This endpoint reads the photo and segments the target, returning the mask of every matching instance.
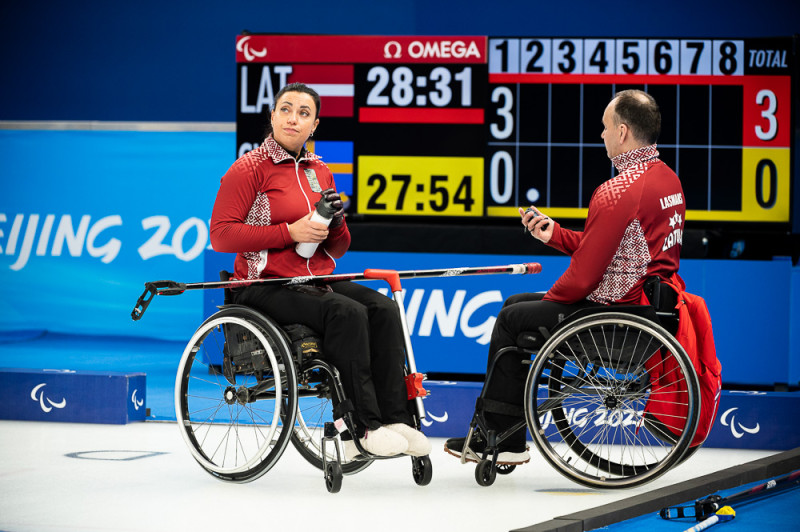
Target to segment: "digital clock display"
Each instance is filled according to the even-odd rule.
[[[381,214],[471,216],[483,216],[483,158],[473,157],[410,157],[360,156],[358,162],[360,175],[367,176],[359,190],[357,212],[367,214]]]
[[[680,175],[687,200],[687,219],[704,221],[789,223],[791,217],[793,86],[796,70],[792,38],[746,39],[467,37],[317,36],[257,35],[237,37],[237,157],[262,142],[268,113],[281,86],[298,81],[312,86],[322,97],[320,125],[309,148],[318,153],[333,170],[338,189],[349,199],[348,212],[373,217],[518,217],[517,207],[535,203],[553,217],[584,219],[592,190],[614,174],[600,136],[602,111],[617,91],[636,87],[653,94],[662,109],[662,134],[658,142],[660,157]]]

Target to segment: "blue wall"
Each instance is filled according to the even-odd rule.
[[[287,33],[407,35],[431,35],[663,37],[754,37],[787,36],[800,32],[800,3],[792,0],[729,0],[650,2],[623,0],[616,2],[539,2],[528,0],[412,0],[397,2],[343,0],[334,2],[315,0],[294,3],[236,0],[224,2],[179,0],[126,2],[49,0],[36,2],[7,1],[0,4],[0,70],[3,80],[0,101],[0,120],[235,121],[235,84],[234,39],[241,31]]]

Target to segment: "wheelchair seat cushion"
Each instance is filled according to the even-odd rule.
[[[322,345],[321,336],[309,327],[302,324],[288,324],[281,327],[288,337],[292,348],[292,353],[299,368],[302,367],[303,362],[311,358],[317,358],[321,357],[322,351]]]

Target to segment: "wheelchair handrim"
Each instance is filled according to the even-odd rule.
[[[569,327],[559,331],[547,341],[536,357],[526,380],[525,395],[525,409],[526,421],[537,446],[546,460],[561,473],[573,480],[589,487],[602,488],[629,487],[645,483],[660,476],[681,460],[696,432],[700,406],[699,399],[696,405],[689,401],[686,418],[687,422],[684,431],[665,457],[666,464],[657,461],[657,466],[643,467],[644,472],[637,475],[635,481],[623,476],[614,479],[611,472],[607,478],[601,475],[593,476],[581,471],[574,464],[564,464],[562,458],[547,440],[540,422],[540,414],[535,407],[538,403],[540,383],[534,381],[550,360],[547,355],[555,356],[554,351],[568,339],[601,324],[617,324],[637,328],[646,324],[651,329],[650,334],[664,346],[671,350],[678,350],[685,355],[675,356],[680,362],[681,370],[696,394],[700,388],[695,369],[685,367],[686,362],[690,362],[680,344],[664,328],[645,319],[623,313],[607,313],[600,319],[595,316],[588,316],[577,320]],[[568,474],[564,469],[564,466],[574,472],[575,476]],[[675,451],[679,444],[684,448],[679,453]],[[634,469],[640,466],[626,466]]]
[[[182,386],[183,376],[192,351],[200,339],[208,335],[214,328],[219,327],[224,323],[233,323],[252,331],[265,349],[272,368],[279,371],[279,365],[270,345],[265,336],[251,323],[240,318],[230,316],[223,318],[214,318],[205,322],[201,328],[196,331],[185,348],[177,373],[175,388],[175,409],[181,435],[194,458],[210,471],[222,474],[234,474],[248,471],[261,461],[263,453],[253,457],[244,464],[235,468],[228,468],[217,466],[197,450],[190,439],[188,426],[192,425],[191,420],[185,419],[181,408]],[[274,441],[276,431],[278,430],[280,418],[280,408],[275,408],[273,413],[269,432],[265,437],[265,441]],[[275,404],[280,405],[283,397],[282,385],[275,385]]]

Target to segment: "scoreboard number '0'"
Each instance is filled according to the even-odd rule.
[[[484,165],[483,158],[459,157],[359,156],[358,161],[358,212],[365,214],[443,216],[483,216]]]

